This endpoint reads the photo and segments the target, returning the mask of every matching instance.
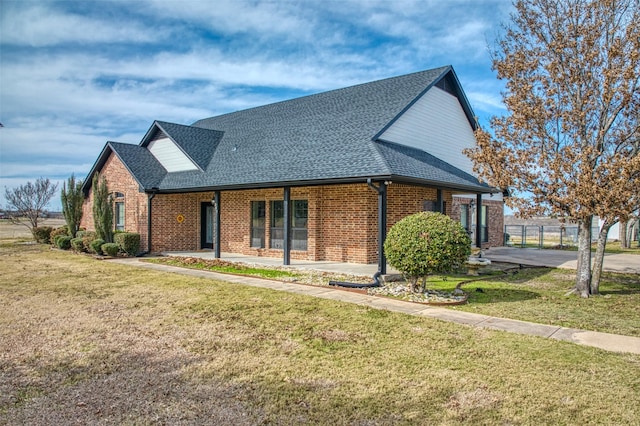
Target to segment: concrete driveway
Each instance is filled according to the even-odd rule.
[[[577,269],[577,251],[572,251],[541,249],[506,247],[493,247],[483,252],[483,256],[495,262],[504,262],[527,265],[556,267],[560,268],[573,269]],[[631,254],[605,254],[603,269],[607,271],[640,274],[640,256]]]

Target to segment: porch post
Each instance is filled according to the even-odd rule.
[[[214,245],[215,243],[214,258],[221,258],[221,250],[220,248],[221,234],[220,230],[221,226],[221,222],[220,191],[215,191],[214,194],[215,207],[214,208],[215,234],[215,238]]]
[[[283,265],[290,265],[290,227],[291,223],[290,206],[290,187],[284,187],[284,191],[283,214],[284,218],[283,247]]]
[[[384,251],[384,243],[386,239],[387,231],[387,186],[386,182],[381,182],[378,191],[378,226],[379,224],[378,235],[379,271],[382,275],[386,275],[386,257]]]
[[[442,189],[438,188],[437,191],[436,210],[438,212],[444,214],[444,203]]]
[[[476,199],[476,204],[477,208],[476,213],[476,247],[481,248],[482,240],[482,225],[481,221],[482,217],[482,194],[477,194]]]

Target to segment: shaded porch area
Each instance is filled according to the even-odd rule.
[[[291,259],[290,264],[285,267],[303,270],[308,270],[366,276],[373,276],[378,270],[378,264],[365,264],[347,263],[331,261],[321,261],[299,260]],[[221,252],[219,259],[231,262],[239,262],[254,265],[259,265],[271,267],[283,267],[283,263],[282,258],[253,256],[236,253]],[[162,252],[161,254],[165,256],[174,256],[193,257],[205,259],[216,259],[216,254],[214,250],[199,250],[197,251],[180,251]],[[387,274],[400,274],[396,269],[387,266]]]

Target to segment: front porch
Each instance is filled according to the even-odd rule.
[[[310,270],[343,274],[348,274],[366,276],[372,276],[378,271],[378,264],[365,264],[347,263],[332,261],[316,261],[291,259],[290,263],[287,267],[303,270]],[[231,262],[239,262],[247,264],[274,267],[282,267],[283,263],[282,258],[253,256],[236,253],[221,252],[220,259]],[[193,257],[205,259],[215,259],[215,250],[200,250],[198,251],[178,251],[162,252],[161,254],[165,256],[174,256]],[[394,268],[387,266],[387,274],[400,274]]]

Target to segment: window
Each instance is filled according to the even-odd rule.
[[[251,201],[251,248],[265,248],[265,235],[266,213],[266,205],[265,201]]]
[[[123,201],[115,201],[115,230],[120,231],[125,231],[125,205]]]
[[[284,201],[271,201],[270,206],[270,248],[277,249],[284,249]]]
[[[291,250],[307,251],[308,223],[308,200],[294,200],[291,204]],[[270,248],[277,249],[284,249],[284,201],[271,201],[270,208]]]
[[[292,234],[291,249],[305,251],[307,250],[307,241],[308,231],[307,227],[308,217],[308,200],[294,200],[293,203],[292,226]]]
[[[472,207],[468,204],[460,204],[460,222],[462,225],[470,235],[474,235],[476,231],[474,223],[472,225],[471,210],[476,208]],[[480,221],[481,242],[488,242],[488,206],[481,205],[479,221]],[[475,245],[475,235],[473,238],[473,242]]]
[[[481,242],[487,242],[489,241],[488,230],[488,206],[481,205],[481,216],[480,220],[481,228]]]
[[[460,222],[461,224],[469,234],[470,230],[471,232],[470,227],[469,204],[461,204],[460,207]]]

